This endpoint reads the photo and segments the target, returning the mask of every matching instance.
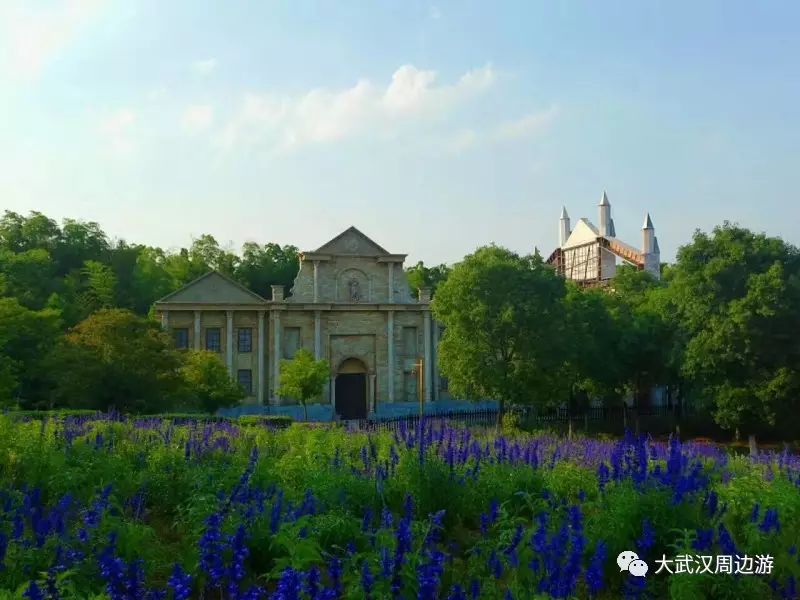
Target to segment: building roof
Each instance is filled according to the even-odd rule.
[[[350,227],[312,252],[315,254],[347,254],[390,255],[390,253],[354,226]]]
[[[213,277],[219,278],[224,283],[240,294],[242,300],[256,304],[261,304],[269,302],[267,300],[233,279],[215,270],[212,270],[193,280],[176,290],[156,301],[156,304],[174,302],[183,302],[179,299],[185,292],[203,282]],[[194,303],[197,301],[191,300],[190,302]]]

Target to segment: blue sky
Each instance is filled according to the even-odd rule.
[[[793,2],[353,2],[248,2],[68,0],[3,0],[0,4],[0,208],[98,221],[111,236],[175,249],[206,232],[236,249],[246,240],[290,243],[312,250],[352,223],[390,251],[409,254],[409,261],[450,262],[491,241],[524,253],[538,246],[546,255],[556,246],[559,209],[565,204],[572,218],[595,217],[602,190],[608,193],[619,238],[639,246],[645,212],[650,210],[664,259],[670,259],[696,228],[709,229],[727,219],[800,244],[800,4]]]

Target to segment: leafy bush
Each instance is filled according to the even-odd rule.
[[[238,423],[245,425],[263,425],[279,427],[287,427],[292,424],[293,420],[291,417],[282,415],[245,415],[237,418]]]

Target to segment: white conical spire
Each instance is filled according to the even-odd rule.
[[[559,224],[559,243],[560,247],[563,247],[567,241],[571,233],[570,220],[564,205],[562,208]]]
[[[645,254],[651,254],[655,253],[655,236],[653,224],[648,211],[642,229],[642,252]]]
[[[611,217],[611,206],[605,191],[604,192],[599,205],[599,231],[601,236],[606,236],[610,237],[614,236],[613,225]]]

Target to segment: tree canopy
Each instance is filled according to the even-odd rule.
[[[726,223],[710,233],[696,232],[692,242],[679,250],[676,263],[669,273],[670,303],[686,333],[686,347],[681,373],[699,388],[700,399],[712,408],[719,423],[727,427],[734,427],[753,422],[775,423],[778,418],[795,415],[800,405],[800,344],[796,333],[800,330],[800,251],[782,240]]]
[[[563,299],[566,292],[565,282],[538,256],[520,256],[504,248],[489,246],[479,249],[454,266],[448,278],[440,286],[432,304],[433,314],[445,327],[439,350],[440,367],[448,378],[451,393],[459,396],[498,399],[502,407],[508,402],[552,402],[556,400],[551,394],[558,370],[564,361],[566,348]]]
[[[307,410],[308,402],[320,396],[330,376],[330,366],[326,360],[316,360],[311,352],[305,349],[299,349],[291,360],[283,359],[280,363],[280,387],[278,392],[280,396],[298,400],[303,405],[305,421],[308,419]]]

